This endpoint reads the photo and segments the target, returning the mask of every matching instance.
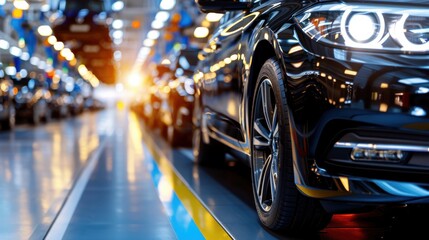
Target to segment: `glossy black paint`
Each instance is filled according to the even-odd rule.
[[[421,203],[428,203],[428,166],[423,159],[428,159],[428,152],[407,157],[407,163],[386,163],[358,162],[338,157],[338,152],[332,152],[334,144],[352,134],[359,136],[359,140],[370,143],[406,144],[427,146],[429,137],[429,115],[417,116],[416,110],[429,111],[429,93],[419,93],[417,89],[428,84],[414,85],[403,84],[398,80],[412,78],[428,78],[428,54],[394,53],[337,48],[325,45],[307,37],[295,23],[292,16],[317,3],[304,3],[297,1],[256,1],[250,11],[240,12],[220,26],[201,54],[205,59],[201,61],[195,75],[197,90],[196,100],[201,104],[206,121],[208,135],[236,151],[250,155],[249,131],[249,120],[256,79],[260,68],[267,58],[275,57],[282,65],[287,87],[287,96],[294,154],[295,182],[299,190],[307,196],[328,200],[365,204],[404,203],[419,199]],[[327,203],[326,208],[335,212],[344,209]]]

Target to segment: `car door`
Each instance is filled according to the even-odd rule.
[[[221,25],[210,40],[205,50],[206,56],[205,64],[203,72],[204,74],[202,86],[204,92],[202,99],[206,108],[207,122],[210,129],[225,137],[231,137],[236,140],[242,140],[242,135],[239,123],[240,106],[242,95],[242,84],[239,76],[238,61],[241,44],[240,44],[242,29],[242,20],[245,13],[239,12],[227,12],[222,20]]]

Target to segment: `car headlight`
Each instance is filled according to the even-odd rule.
[[[363,4],[349,4],[340,3],[336,4],[323,4],[315,6],[296,16],[295,21],[310,38],[323,43],[340,47],[345,47],[374,50],[375,49],[395,51],[422,52],[429,50],[429,11],[424,8],[398,6],[394,6]]]

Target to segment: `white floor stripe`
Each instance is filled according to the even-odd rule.
[[[95,150],[88,160],[88,163],[77,180],[59,213],[54,221],[45,238],[47,240],[57,240],[62,239],[80,199],[93,171],[97,165],[100,155],[106,144],[108,137],[106,137],[101,143],[99,147]]]

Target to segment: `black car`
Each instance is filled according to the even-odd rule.
[[[36,125],[40,124],[41,121],[49,122],[52,116],[52,112],[49,106],[52,98],[49,88],[47,83],[43,77],[39,75],[40,76],[30,76],[22,78],[14,78],[14,87],[16,91],[14,98],[16,113],[17,120],[24,121],[29,121],[31,124]]]
[[[195,89],[194,86],[193,73],[198,62],[198,54],[200,50],[199,48],[187,47],[174,52],[170,58],[171,59],[170,70],[175,73],[168,82],[168,94],[161,104],[160,114],[162,117],[160,118],[164,125],[166,139],[172,146],[187,145],[184,141],[184,136],[192,135],[192,115]]]
[[[225,12],[220,24],[201,54],[205,59],[200,62],[195,73],[196,89],[194,115],[193,151],[196,161],[204,163],[219,163],[227,150],[250,163],[255,204],[261,223],[269,229],[299,232],[316,231],[325,227],[330,220],[332,213],[350,213],[378,206],[402,204],[429,204],[429,42],[429,5],[424,1],[354,1],[295,1],[261,0],[256,1],[214,0],[196,0],[202,12]]]
[[[147,122],[147,125],[151,128],[162,128],[164,120],[161,118],[166,118],[162,114],[161,108],[163,103],[165,109],[167,104],[165,100],[166,100],[169,92],[168,81],[173,77],[173,73],[170,69],[168,65],[162,64],[161,63],[156,65],[152,72],[152,80],[145,94],[149,95],[144,103],[144,107],[143,112],[144,118]]]

